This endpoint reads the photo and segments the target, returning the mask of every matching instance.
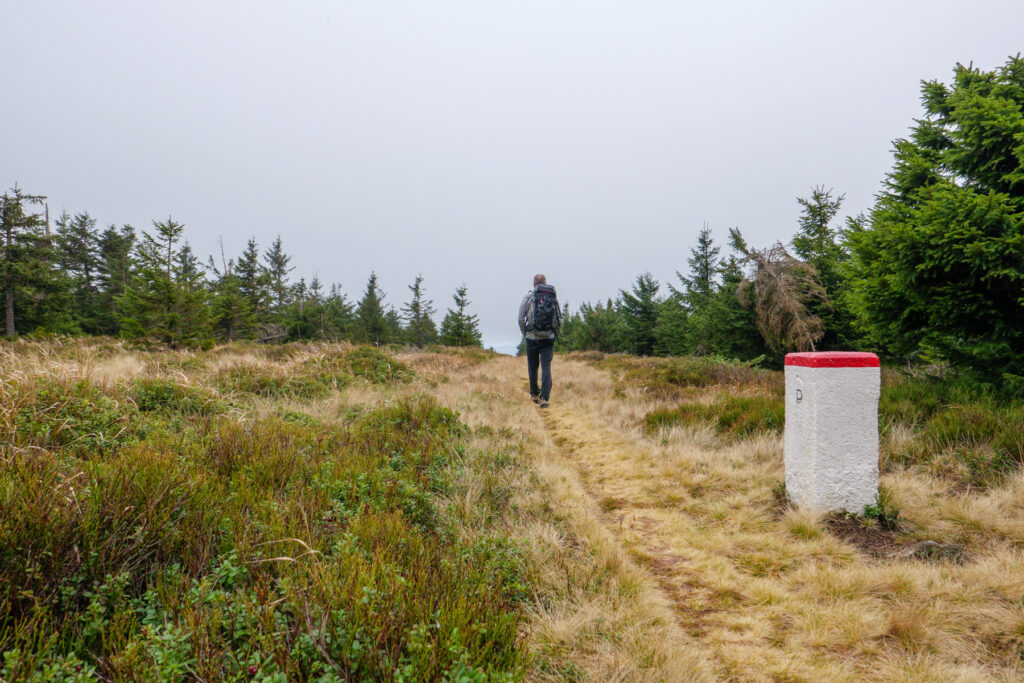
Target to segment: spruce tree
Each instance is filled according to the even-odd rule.
[[[324,310],[324,327],[332,338],[352,340],[358,338],[357,330],[358,325],[352,304],[347,299],[340,286],[336,283],[331,286],[330,291],[325,301]]]
[[[172,276],[177,290],[179,322],[178,337],[174,342],[194,347],[204,345],[209,341],[211,335],[210,324],[211,320],[207,285],[203,270],[190,245],[187,241],[176,255]]]
[[[613,300],[609,299],[603,304],[599,302],[593,306],[585,304],[581,307],[580,312],[586,331],[587,339],[583,348],[587,350],[595,350],[610,353],[626,350],[625,329],[623,319]]]
[[[291,257],[284,252],[280,235],[279,234],[264,256],[265,267],[275,311],[282,312],[288,302],[291,291],[288,281],[288,274],[295,269],[289,265]]]
[[[467,288],[465,283],[456,289],[453,298],[456,307],[448,309],[442,323],[439,336],[439,343],[448,346],[469,346],[482,347],[482,339],[478,326],[477,316],[468,314],[467,309],[470,303],[467,296]]]
[[[210,311],[210,322],[213,334],[219,339],[229,342],[249,337],[255,327],[255,320],[248,301],[241,291],[234,261],[227,259],[224,253],[223,241],[221,239],[221,268],[217,267],[212,255],[209,259],[208,269],[216,278],[209,291]]]
[[[720,261],[718,256],[721,250],[714,244],[710,228],[705,224],[698,234],[697,244],[692,250],[687,262],[689,266],[689,277],[685,277],[677,272],[677,276],[684,286],[681,293],[683,302],[693,310],[698,310],[707,305],[717,286],[716,280],[719,270]]]
[[[753,309],[742,305],[737,295],[745,279],[740,264],[734,256],[729,256],[720,263],[719,278],[721,283],[712,296],[707,307],[691,315],[688,346],[695,351],[702,349],[706,353],[746,361],[753,360],[768,353],[757,326]]]
[[[96,221],[86,213],[76,214],[73,218],[64,211],[56,221],[55,239],[61,267],[65,275],[70,281],[70,293],[73,304],[72,314],[83,331],[90,334],[96,334],[101,332],[98,307],[98,236],[96,230]]]
[[[581,316],[579,312],[574,314],[571,310],[568,301],[562,306],[562,323],[556,341],[557,347],[565,351],[578,350],[582,350],[586,339],[585,335],[586,329]]]
[[[249,238],[245,249],[237,261],[233,272],[237,277],[239,291],[246,300],[250,309],[257,320],[262,321],[266,319],[268,304],[270,298],[269,287],[269,276],[266,269],[260,262],[260,255],[255,238]]]
[[[111,225],[100,234],[97,247],[98,257],[97,276],[98,286],[96,324],[100,334],[114,335],[119,333],[120,327],[117,299],[124,295],[131,276],[133,265],[132,255],[136,241],[135,229],[129,225],[125,225],[118,229]]]
[[[214,333],[222,340],[229,342],[250,337],[254,328],[255,321],[247,299],[242,293],[239,284],[239,278],[232,271],[221,275],[213,285],[211,305],[211,322]]]
[[[888,351],[906,357],[917,355],[965,369],[983,381],[1024,392],[1024,124],[1024,60],[1018,55],[991,72],[957,64],[951,85],[935,81],[922,83],[923,117],[916,119],[910,137],[895,141],[893,167],[867,221],[848,234],[856,305],[872,336]]]
[[[832,190],[826,190],[822,187],[814,187],[810,198],[797,198],[802,208],[798,223],[798,230],[792,239],[792,245],[795,253],[816,270],[818,279],[828,296],[827,300],[812,302],[811,311],[821,318],[826,329],[819,348],[841,348],[857,344],[857,336],[854,324],[854,317],[848,305],[849,284],[844,272],[844,264],[849,256],[842,244],[842,232],[832,226],[841,206],[844,195],[833,196]]]
[[[690,314],[681,297],[673,293],[662,301],[658,308],[658,316],[655,331],[655,340],[654,353],[661,355],[681,356],[691,351],[689,344],[689,322]],[[707,353],[707,348],[697,348],[696,353]],[[701,308],[706,308],[707,304],[703,303]]]
[[[156,236],[144,232],[136,253],[137,269],[124,294],[117,299],[120,310],[121,334],[125,338],[154,340],[169,344],[173,348],[183,344],[192,345],[202,343],[207,335],[207,315],[204,283],[198,262],[188,245],[176,250],[184,227],[169,217],[167,221],[154,223]]]
[[[657,342],[657,327],[659,315],[660,301],[657,295],[660,285],[649,272],[637,277],[631,292],[620,290],[619,306],[623,319],[628,350],[637,355],[648,356],[654,353]]]
[[[323,285],[319,278],[318,274],[315,274],[309,285],[309,298],[308,317],[312,323],[312,327],[311,338],[325,339],[332,338],[336,338],[337,335],[331,334],[327,328],[325,297],[323,289]]]
[[[27,207],[43,204],[45,197],[25,194],[16,186],[0,197],[0,286],[3,290],[5,333],[9,338],[15,336],[20,326],[30,331],[39,328],[52,332],[73,332],[78,330],[70,315],[71,303],[68,296],[69,284],[58,268],[58,256],[52,240],[45,230],[43,221],[39,214],[26,212]]]
[[[371,272],[363,296],[358,304],[357,313],[360,341],[378,345],[390,342],[391,328],[387,319],[383,304],[384,295],[379,289],[375,272]]]
[[[412,294],[410,301],[402,307],[402,312],[406,324],[405,335],[407,341],[420,349],[437,340],[437,329],[432,318],[435,312],[432,301],[425,299],[424,291],[422,285],[423,279],[422,275],[417,275],[413,284],[408,287]]]

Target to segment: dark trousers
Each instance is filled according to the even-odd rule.
[[[551,364],[553,353],[554,339],[534,340],[526,339],[526,353],[527,357],[530,391],[532,396],[539,396],[541,400],[545,401],[549,400],[552,382],[551,371]],[[541,371],[541,384],[539,389],[537,384],[538,364]]]

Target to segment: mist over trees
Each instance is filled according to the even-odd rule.
[[[950,86],[936,81],[922,83],[923,118],[917,120],[908,138],[894,141],[894,164],[869,214],[841,217],[843,194],[819,185],[797,200],[801,211],[789,241],[762,246],[748,244],[738,227],[729,228],[727,245],[717,242],[710,227],[704,224],[674,281],[662,283],[645,271],[613,299],[564,307],[559,349],[658,355],[706,355],[777,366],[788,350],[871,349],[903,362],[926,362],[958,370],[992,387],[1024,387],[1024,61],[1018,55],[991,73],[957,64]],[[482,345],[477,317],[470,312],[466,285],[458,287],[439,327],[421,275],[414,277],[407,302],[390,306],[372,271],[358,301],[350,301],[337,282],[325,288],[319,277],[294,279],[290,257],[279,234],[265,250],[252,238],[235,258],[222,251],[203,264],[188,245],[184,225],[170,217],[139,233],[130,225],[100,227],[88,213],[60,214],[53,232],[39,211],[45,199],[16,187],[0,196],[0,274],[6,334],[104,334],[176,347],[240,340],[342,339],[371,344]]]

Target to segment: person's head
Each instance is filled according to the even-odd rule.
[[[536,274],[533,280],[533,286],[535,287],[539,285],[546,284],[546,279],[545,275],[541,274]]]

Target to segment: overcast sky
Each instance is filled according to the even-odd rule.
[[[545,272],[565,303],[605,300],[646,270],[663,282],[674,280],[705,221],[721,243],[735,225],[757,246],[791,238],[799,210],[796,199],[820,184],[846,194],[842,215],[867,211],[891,163],[891,145],[920,114],[919,80],[948,80],[957,61],[992,70],[1024,48],[1024,2],[771,2],[325,2],[64,2],[0,0],[4,92],[0,107],[0,183],[49,197],[50,213],[88,211],[101,225],[129,223],[143,230],[172,214],[200,255],[214,253],[222,236],[229,256],[240,252],[251,235],[265,248],[280,233],[299,275],[338,283],[355,300],[374,269],[391,305],[400,306],[418,272],[441,317],[457,284],[466,283],[487,344],[505,350],[519,341],[514,313],[535,272]]]

